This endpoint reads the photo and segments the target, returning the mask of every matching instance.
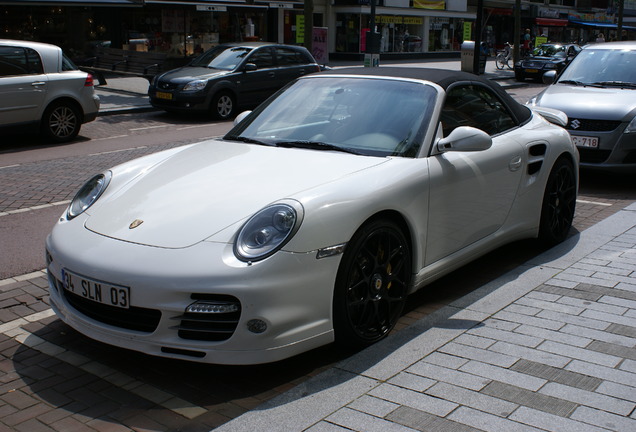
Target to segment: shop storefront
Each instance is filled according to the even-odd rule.
[[[427,1],[421,0],[413,2],[414,7],[409,7],[409,2],[393,1],[384,0],[382,8],[377,6],[375,20],[376,30],[380,35],[380,54],[408,54],[458,52],[463,41],[465,23],[474,22],[475,14],[466,12],[466,2],[458,2],[462,11],[453,11],[446,9],[451,2]],[[370,7],[351,5],[358,0],[335,0],[335,30],[331,33],[336,36],[333,52],[337,54],[359,54],[367,52],[366,36],[371,26]],[[392,4],[402,7],[386,7]]]
[[[303,15],[303,1],[290,1],[276,4],[251,2],[244,0],[214,1],[146,0],[92,0],[55,2],[44,0],[3,2],[0,6],[0,30],[4,38],[11,38],[49,42],[59,45],[77,59],[90,56],[96,47],[101,45],[138,51],[152,51],[165,53],[172,58],[187,58],[202,52],[220,43],[248,41],[273,41],[298,44],[297,17]]]

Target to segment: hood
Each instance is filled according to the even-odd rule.
[[[613,88],[600,88],[587,86],[572,86],[557,83],[549,86],[537,96],[535,104],[539,106],[557,109],[566,113],[569,118],[582,118],[604,120],[619,120],[624,121],[627,117],[630,121],[636,113],[636,90]]]
[[[193,80],[202,79],[209,79],[227,75],[230,71],[215,69],[204,67],[185,66],[180,68],[172,70],[163,74],[159,77],[158,81],[169,81],[175,83],[186,83]]]
[[[106,192],[87,212],[89,216],[85,223],[88,229],[105,236],[125,241],[152,246],[170,248],[183,248],[202,241],[229,226],[245,219],[269,204],[284,198],[298,198],[302,192],[339,179],[357,171],[381,164],[388,159],[299,149],[275,148],[216,140],[211,140],[187,147],[142,174],[118,190]],[[131,223],[136,220],[144,221],[140,226],[130,229]]]

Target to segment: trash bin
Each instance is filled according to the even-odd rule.
[[[461,46],[461,71],[472,73],[474,73],[473,67],[474,63],[474,57],[475,41],[464,41]],[[487,55],[480,50],[479,65],[479,69],[478,74],[484,74],[486,65]]]

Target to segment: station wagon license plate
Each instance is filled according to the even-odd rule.
[[[126,309],[130,308],[130,288],[91,279],[78,275],[63,268],[62,275],[64,289],[88,300],[110,306]]]
[[[599,137],[577,136],[572,135],[572,140],[575,145],[581,147],[598,148],[599,146]]]
[[[159,99],[172,100],[172,95],[171,93],[163,92],[158,92],[160,91],[156,92],[156,97]]]
[[[525,69],[525,72],[528,73],[537,73],[540,71],[537,69]]]

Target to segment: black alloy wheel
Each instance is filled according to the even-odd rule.
[[[46,109],[41,122],[42,133],[53,141],[60,143],[69,141],[75,138],[79,133],[81,125],[80,111],[72,104],[61,102],[52,105]]]
[[[388,335],[395,326],[403,310],[412,276],[411,254],[409,244],[400,227],[388,220],[380,219],[368,224],[359,230],[348,244],[337,275],[334,297],[334,326],[336,342],[345,347],[358,349],[373,344]]]
[[[567,238],[569,232],[573,221],[576,204],[576,179],[574,169],[571,162],[564,158],[560,158],[555,164],[550,174],[547,182],[542,204],[539,234],[539,240],[547,246],[553,246],[563,241]]]

